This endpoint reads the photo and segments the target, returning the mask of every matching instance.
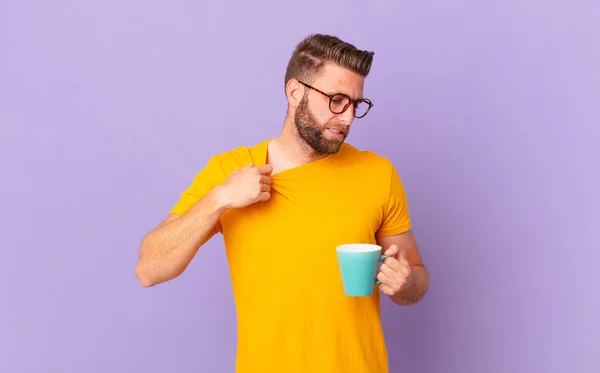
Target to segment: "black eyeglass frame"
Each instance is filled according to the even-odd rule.
[[[342,93],[328,94],[308,84],[301,81],[297,81],[306,87],[315,91],[329,98],[329,108],[332,113],[337,114],[341,114],[345,112],[349,108],[352,103],[353,107],[353,113],[355,118],[364,118],[368,113],[374,105],[370,100],[365,98],[359,99],[352,99],[347,95]],[[332,103],[335,96],[346,98],[348,102],[341,111],[337,112],[332,109]],[[364,114],[360,116],[356,116],[356,108],[359,103],[364,103],[368,105],[368,108]]]

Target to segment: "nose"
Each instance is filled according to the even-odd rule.
[[[339,115],[339,116],[341,123],[347,126],[351,125],[354,119],[354,108],[353,104],[350,104],[347,110]]]

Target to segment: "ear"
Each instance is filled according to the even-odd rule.
[[[287,83],[285,88],[287,100],[290,107],[295,108],[298,106],[301,101],[304,94],[304,86],[295,79],[290,79]]]

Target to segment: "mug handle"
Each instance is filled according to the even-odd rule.
[[[380,258],[379,262],[380,260],[380,262],[384,260],[389,257],[391,256],[381,255]],[[381,282],[380,281],[376,279],[376,285],[379,285]]]

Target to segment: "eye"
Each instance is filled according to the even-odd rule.
[[[347,101],[348,103],[348,98],[345,97],[340,95],[336,95],[332,97],[332,102],[336,104],[345,104]]]

